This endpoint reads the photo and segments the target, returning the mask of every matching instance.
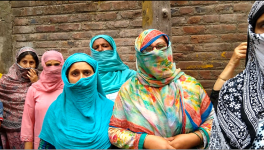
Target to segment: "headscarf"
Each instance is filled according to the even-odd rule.
[[[63,66],[61,76],[64,83],[63,91],[58,97],[50,106],[45,116],[41,132],[39,137],[44,140],[55,146],[56,149],[106,149],[110,147],[110,142],[108,136],[108,132],[109,122],[112,112],[113,106],[113,102],[107,99],[104,93],[102,88],[101,83],[98,72],[99,71],[97,62],[86,54],[82,53],[76,53],[68,57]],[[87,62],[94,70],[94,74],[91,76],[86,78],[82,78],[76,83],[69,83],[68,79],[66,74],[72,64],[77,62]]]
[[[24,68],[20,66],[17,62],[18,57],[24,52],[29,51],[33,52],[37,55],[35,50],[33,48],[29,47],[23,47],[17,52],[16,57],[16,63],[15,63],[9,68],[9,72],[6,74],[4,74],[0,80],[0,100],[3,104],[4,108],[4,121],[3,121],[1,126],[5,129],[14,130],[20,130],[24,105],[25,100],[27,91],[29,87],[31,84],[31,82],[27,76],[26,76],[30,68]],[[36,68],[38,67],[37,65]]]
[[[124,82],[125,82],[132,76],[136,74],[137,73],[133,70],[129,69],[129,67],[123,63],[118,54],[116,49],[116,45],[112,37],[107,35],[97,35],[91,39],[90,46],[91,52],[91,56],[98,62],[99,68],[99,73],[102,83],[103,89],[106,94],[109,94],[117,92],[120,88]],[[104,39],[110,44],[113,49],[114,50],[108,50],[102,51],[100,52],[92,48],[93,44],[95,40],[100,39],[98,38],[102,38]]]
[[[35,83],[31,85],[34,87],[39,91],[50,92],[51,92],[56,90],[63,89],[63,82],[61,78],[61,69],[64,63],[64,59],[61,53],[58,52],[53,50],[49,50],[51,51],[46,51],[43,55],[41,59],[41,63],[43,67],[43,70],[40,75],[40,79]],[[47,67],[45,63],[50,60],[55,60],[61,62],[59,66],[51,66]]]
[[[142,32],[136,40],[135,45],[137,60],[137,66],[138,68],[137,75],[128,80],[120,89],[117,97],[115,103],[113,114],[110,122],[110,126],[128,129],[137,133],[145,133],[165,137],[171,137],[181,133],[187,133],[191,131],[199,129],[204,130],[199,126],[205,122],[212,109],[209,97],[205,93],[200,83],[199,83],[193,78],[176,69],[172,59],[171,44],[166,34],[154,29],[149,29]],[[168,48],[161,50],[155,50],[146,53],[142,53],[142,47],[148,47],[144,45],[151,45],[156,39],[164,35],[169,43]],[[206,131],[205,133],[209,141],[209,136]],[[186,122],[187,115],[190,121]],[[192,93],[190,98],[187,93]],[[188,130],[184,127],[189,126]]]
[[[137,76],[140,82],[144,85],[155,87],[161,87],[166,85],[173,81],[176,76],[179,72],[181,70],[176,70],[176,66],[174,62],[173,64],[172,54],[171,43],[168,36],[160,31],[153,29],[143,31],[136,39],[135,44],[136,53],[137,69],[138,71]],[[156,40],[161,37],[162,36],[163,36],[167,39],[168,43],[168,47],[164,49],[158,50],[154,50],[150,52],[146,53],[142,53],[143,50],[150,45]]]
[[[219,94],[219,97],[217,105],[217,112],[216,117],[214,120],[212,135],[211,139],[210,148],[215,149],[228,149],[226,148],[237,149],[235,148],[244,149],[255,148],[256,145],[253,145],[255,139],[259,139],[261,137],[257,137],[257,131],[259,127],[260,119],[263,118],[264,104],[263,97],[264,99],[264,81],[263,70],[264,62],[263,64],[264,54],[263,55],[264,47],[264,34],[258,34],[254,33],[254,30],[257,19],[264,13],[264,1],[256,1],[253,5],[249,13],[248,20],[248,42],[247,53],[248,51],[247,60],[248,60],[244,71],[233,78],[227,81],[223,86]],[[257,145],[263,148],[263,143]]]

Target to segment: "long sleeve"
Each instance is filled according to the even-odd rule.
[[[207,148],[208,145],[210,140],[212,125],[213,119],[214,113],[215,115],[214,109],[210,100],[210,99],[207,94],[203,88],[202,87],[200,91],[201,103],[201,115],[202,120],[204,120],[202,124],[200,125],[198,129],[201,133],[203,135],[204,147],[205,148]],[[206,108],[208,109],[205,109]]]
[[[108,132],[109,138],[111,143],[116,146],[123,149],[143,149],[143,146],[145,138],[147,134],[143,132],[137,133],[134,132],[130,130],[129,131],[127,127],[120,127],[121,124],[125,124],[128,122],[124,123],[125,122],[121,123],[119,119],[114,117],[117,115],[121,115],[124,120],[125,118],[125,113],[123,108],[121,104],[120,93],[118,93],[118,95],[115,101],[114,110],[113,109],[114,112],[111,118],[110,122],[110,126]]]
[[[116,146],[123,149],[143,149],[144,141],[147,134],[144,133],[142,134],[135,133],[131,131],[127,130],[121,128],[109,127],[108,133],[109,137],[111,143]]]
[[[27,94],[24,107],[23,115],[22,119],[21,132],[21,141],[30,141],[32,142],[34,138],[34,133],[35,115],[35,107],[34,92],[34,88],[32,87],[30,87],[27,93]]]

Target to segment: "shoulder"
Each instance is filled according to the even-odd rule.
[[[28,89],[27,93],[34,94],[35,94],[37,90],[36,89],[35,87],[31,85]]]
[[[179,77],[178,80],[181,84],[182,85],[188,87],[193,87],[193,86],[197,87],[197,86],[201,88],[203,88],[200,82],[193,77],[184,73],[184,74]]]
[[[131,86],[131,84],[132,86],[137,78],[135,77],[137,76],[133,76],[127,80],[121,87],[120,90],[125,90],[130,88]]]

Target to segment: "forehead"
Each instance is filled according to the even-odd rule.
[[[162,36],[160,37],[151,44],[152,46],[152,44],[161,43],[167,43],[165,38],[163,37],[165,36]]]
[[[50,60],[45,63],[60,63],[60,61],[56,60]]]
[[[257,23],[263,21],[264,19],[264,13],[257,19]]]
[[[86,62],[77,62],[73,64],[72,64],[70,68],[70,71],[78,69],[79,70],[92,70],[93,68]]]
[[[32,55],[29,54],[27,55],[23,58],[21,59],[24,60],[34,60]]]
[[[102,38],[99,38],[94,41],[93,45],[96,44],[108,43],[109,44],[106,40]]]

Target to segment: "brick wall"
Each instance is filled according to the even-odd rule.
[[[92,37],[99,34],[106,34],[112,36],[115,40],[121,59],[131,68],[135,69],[134,43],[134,39],[142,32],[141,1],[131,1],[125,2],[121,1],[109,2],[111,1],[99,2],[77,1],[62,1],[58,2],[48,1],[11,1],[12,13],[14,17],[13,34],[15,40],[14,49],[18,49],[25,45],[34,47],[40,56],[43,52],[50,49],[54,49],[62,52],[65,58],[74,53],[79,52],[84,52],[90,54],[89,43]]]
[[[107,34],[113,37],[117,45],[119,54],[121,58],[130,68],[135,69],[134,40],[142,30],[142,16],[141,12],[142,6],[142,1],[94,1],[90,2],[82,1],[61,1],[57,2],[49,1],[11,1],[13,19],[13,35],[14,41],[13,50],[16,50],[23,46],[31,46],[35,48],[41,56],[45,50],[54,49],[62,52],[65,58],[76,52],[84,52],[90,54],[89,46],[89,42],[92,37],[98,34]],[[241,42],[246,41],[247,34],[247,16],[253,2],[241,1],[171,1],[172,27],[172,40],[175,64],[188,74],[198,79],[209,93],[217,77],[221,72],[227,63],[232,54],[234,48]],[[241,71],[244,66],[244,60],[236,71],[237,72]]]
[[[183,70],[188,74],[198,79],[209,94],[216,80],[228,62],[232,55],[234,48],[238,46],[242,42],[247,42],[247,20],[248,14],[254,1],[240,1],[242,2],[234,1],[171,1],[172,27],[172,39],[174,55],[174,60],[177,66]],[[242,60],[239,67],[236,69],[236,73],[241,72],[244,68],[245,61]]]

